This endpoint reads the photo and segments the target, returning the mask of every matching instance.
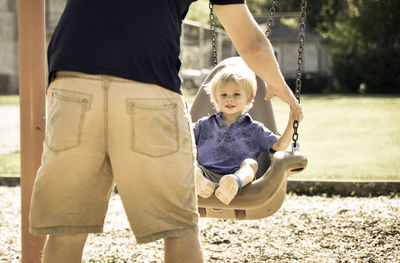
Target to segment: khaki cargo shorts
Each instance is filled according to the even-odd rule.
[[[194,178],[195,152],[193,133],[190,126],[191,120],[182,96],[159,86],[103,75],[89,75],[81,73],[64,71],[58,72],[47,93],[46,133],[41,166],[38,170],[34,186],[30,214],[30,230],[34,235],[53,234],[93,233],[102,231],[110,197],[115,182],[132,229],[138,243],[144,243],[171,236],[179,236],[198,231],[197,227],[198,217]]]

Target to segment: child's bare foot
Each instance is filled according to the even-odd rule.
[[[215,184],[206,178],[205,178],[200,169],[198,170],[196,170],[195,176],[197,193],[200,197],[204,198],[208,198],[209,197],[214,193],[215,189]]]
[[[234,174],[230,174],[222,177],[219,182],[219,186],[215,192],[216,197],[223,203],[227,205],[229,205],[229,204],[239,191],[241,187],[241,182],[239,178],[235,175]]]

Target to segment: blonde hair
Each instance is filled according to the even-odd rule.
[[[247,99],[252,98],[252,102],[244,108],[244,113],[250,110],[253,104],[254,98],[256,94],[257,89],[257,85],[255,75],[250,69],[244,66],[236,66],[228,66],[224,68],[215,75],[211,80],[205,90],[210,97],[210,99],[215,109],[218,111],[220,110],[217,105],[216,101],[217,95],[218,90],[224,85],[232,81],[236,83],[244,89]]]

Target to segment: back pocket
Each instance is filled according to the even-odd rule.
[[[45,141],[50,150],[55,152],[59,152],[75,148],[79,146],[81,142],[81,135],[86,112],[90,109],[91,99],[92,99],[91,95],[79,92],[66,90],[52,89],[49,95],[48,115],[46,125],[46,132]]]
[[[179,133],[177,113],[177,103],[167,102],[163,105],[148,105],[128,100],[127,103],[127,112],[130,116],[131,134],[131,151],[154,157],[162,157],[177,152],[179,149]]]

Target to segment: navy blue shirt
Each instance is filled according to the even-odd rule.
[[[255,121],[246,113],[228,127],[222,119],[223,114],[220,112],[207,117],[204,117],[194,124],[194,131],[195,139],[198,151],[198,163],[210,171],[219,174],[230,174],[236,172],[239,168],[244,159],[251,158],[257,160],[259,156],[262,152],[273,152],[270,147],[277,141],[278,137],[264,126],[262,123]]]
[[[50,73],[60,70],[68,70],[81,72],[89,74],[106,74],[143,82],[156,84],[181,94],[181,81],[178,75],[181,63],[179,59],[181,26],[190,4],[196,0],[147,0],[143,1],[133,0],[68,0],[65,9],[55,30],[48,48],[48,64]],[[244,3],[244,0],[210,0],[214,4]]]

